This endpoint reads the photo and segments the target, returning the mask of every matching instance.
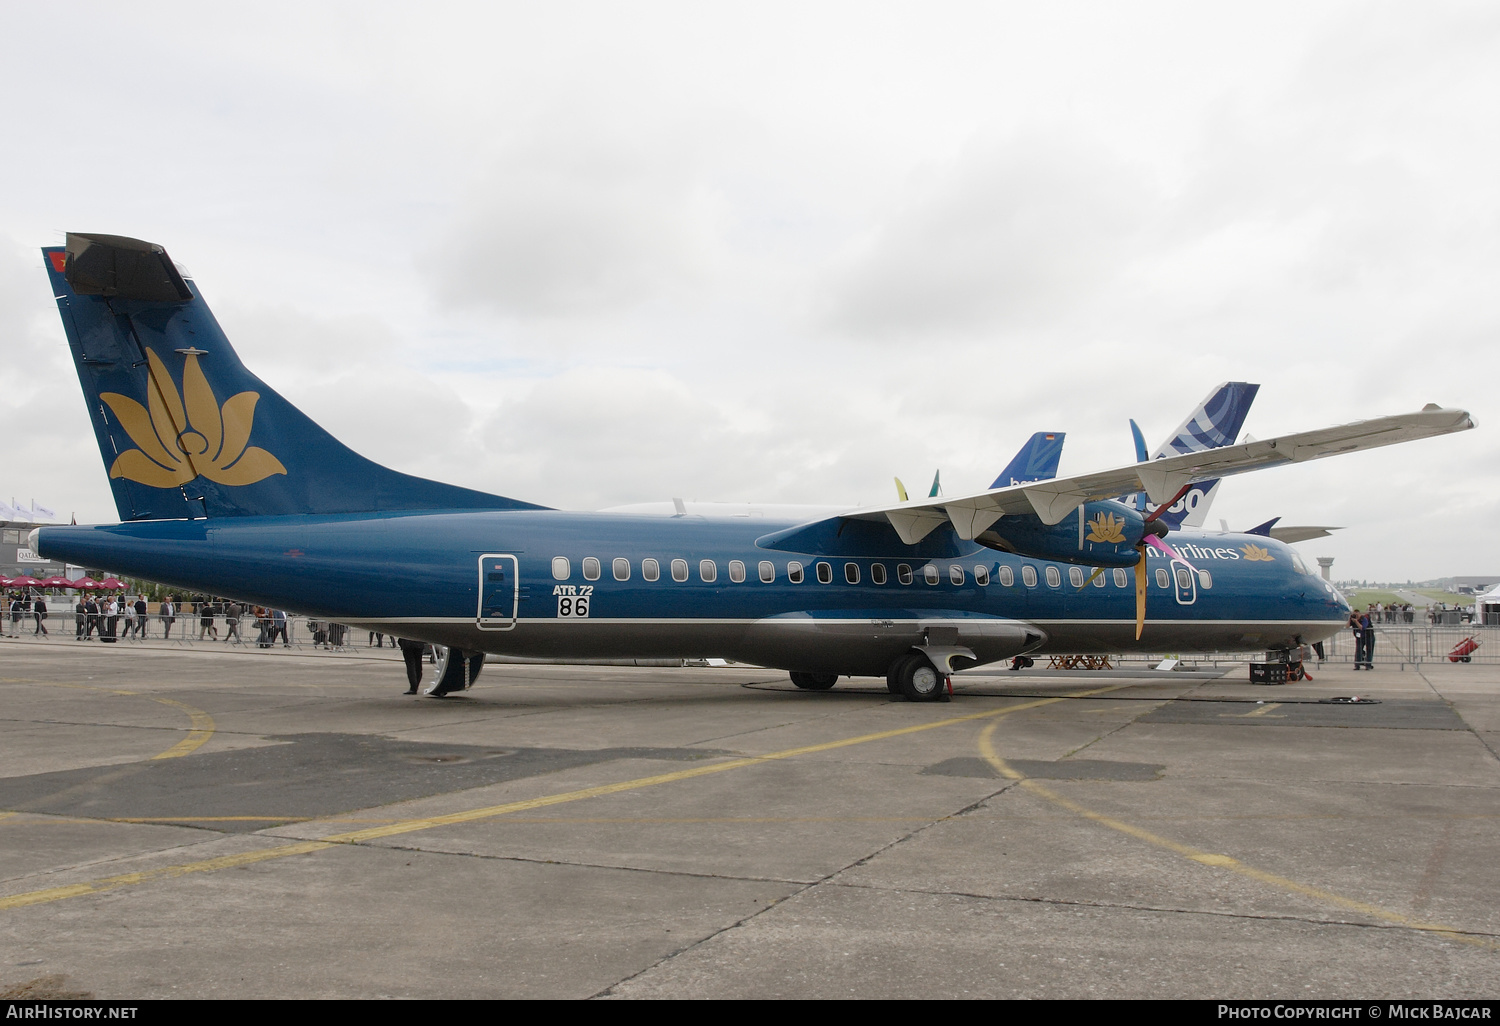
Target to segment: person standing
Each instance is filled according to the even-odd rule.
[[[43,622],[47,619],[48,611],[44,596],[38,596],[33,604],[33,614],[35,621],[34,634],[46,636],[50,634]]]
[[[24,614],[24,604],[20,594],[16,592],[13,596],[10,606],[12,627],[11,632],[12,637],[19,636],[19,625]]]
[[[200,628],[199,641],[203,640],[206,634],[211,634],[215,641],[218,637],[217,630],[214,624],[215,608],[211,602],[203,600],[198,603]]]
[[[291,648],[287,634],[287,620],[286,611],[274,608],[271,612],[271,631],[268,644],[274,645],[277,634],[281,637],[284,647]]]
[[[134,604],[134,610],[136,615],[137,637],[141,640],[145,640],[147,635],[147,626],[149,621],[148,606],[144,595],[138,595]]]
[[[85,640],[91,640],[97,631],[101,640],[103,636],[101,621],[101,612],[100,605],[96,596],[90,595],[86,603],[86,621]]]
[[[396,638],[396,643],[401,652],[405,665],[409,686],[405,694],[410,695],[416,694],[423,675],[422,655],[425,647],[424,643],[403,638]]]
[[[159,613],[164,629],[164,639],[169,639],[172,626],[175,621],[176,605],[174,596],[169,595],[161,605]]]
[[[80,593],[74,608],[75,616],[75,640],[83,640],[87,612],[84,595]]]
[[[123,630],[121,636],[127,638],[132,637],[136,625],[134,608],[127,597],[120,604],[120,613],[123,620]]]
[[[226,625],[225,643],[228,644],[232,639],[243,642],[239,629],[239,624],[242,608],[234,599],[225,603],[223,607]]]
[[[1357,645],[1355,670],[1362,669],[1373,670],[1374,618],[1376,612],[1372,606],[1356,614],[1356,631],[1358,640]]]
[[[114,595],[110,595],[105,600],[102,615],[104,623],[100,638],[101,642],[116,643],[120,609],[118,601]]]

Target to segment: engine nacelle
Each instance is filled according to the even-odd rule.
[[[1030,557],[1091,566],[1116,567],[1133,567],[1139,559],[1137,547],[1145,533],[1153,533],[1159,522],[1145,523],[1144,515],[1130,506],[1113,499],[1085,503],[1078,511],[1054,525],[1046,525],[1036,515],[1005,515],[976,538],[976,542],[991,548]]]

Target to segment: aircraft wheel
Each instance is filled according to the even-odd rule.
[[[795,671],[791,671],[790,675],[791,681],[800,689],[816,691],[828,690],[837,682],[838,674],[820,674]]]
[[[923,654],[913,652],[898,662],[892,672],[899,690],[908,700],[917,702],[936,701],[945,697],[944,677]]]

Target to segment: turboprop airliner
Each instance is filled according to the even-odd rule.
[[[449,646],[450,656],[432,694],[446,695],[471,685],[486,653],[547,658],[721,658],[785,669],[800,688],[821,691],[845,676],[884,676],[890,689],[914,701],[942,700],[951,671],[1025,654],[1280,648],[1328,637],[1344,625],[1349,607],[1290,547],[1267,536],[1172,531],[1159,515],[1114,498],[1142,491],[1158,509],[1170,509],[1196,482],[1469,429],[1469,413],[1430,405],[1417,412],[1171,456],[1092,473],[846,510],[800,522],[565,511],[406,475],[378,465],[346,448],[243,366],[199,293],[160,246],[121,236],[68,234],[65,244],[42,252],[122,523],[96,526],[44,526],[31,532],[31,547],[45,556]]]

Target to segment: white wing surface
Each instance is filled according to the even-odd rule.
[[[961,539],[972,540],[1004,515],[1035,514],[1047,525],[1057,524],[1084,502],[1106,499],[1137,491],[1145,491],[1153,503],[1166,503],[1190,483],[1471,429],[1474,425],[1469,412],[1430,405],[1420,411],[1179,455],[1099,472],[989,490],[962,496],[943,496],[844,512],[844,518],[889,522],[905,544],[915,544],[944,522],[950,522]]]

